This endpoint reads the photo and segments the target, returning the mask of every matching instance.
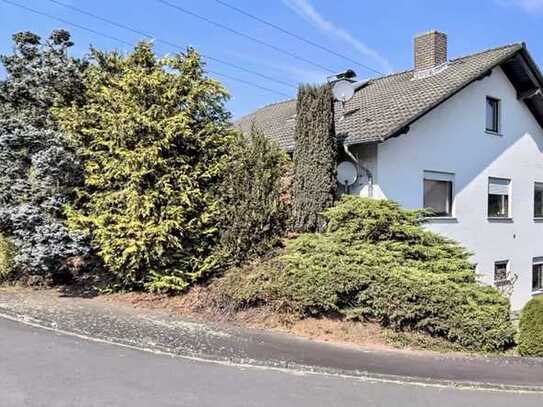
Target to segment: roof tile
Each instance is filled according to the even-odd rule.
[[[523,48],[522,44],[513,44],[484,51],[449,61],[444,69],[430,76],[415,79],[413,70],[398,73],[370,80],[356,91],[354,97],[342,106],[340,102],[336,103],[336,134],[347,144],[353,144],[382,141],[391,136],[409,123],[497,65],[503,62]],[[296,107],[296,99],[282,102],[266,106],[236,121],[234,125],[247,133],[254,124],[268,136],[276,140],[282,148],[289,150],[294,149],[294,138]]]

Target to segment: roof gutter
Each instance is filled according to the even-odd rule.
[[[480,81],[492,75],[492,69],[485,72],[478,77],[477,76],[476,81]]]
[[[408,125],[403,127],[401,127],[387,138],[398,137],[409,132],[410,128],[410,126]],[[385,139],[381,140],[383,141],[387,140]]]

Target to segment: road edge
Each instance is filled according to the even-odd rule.
[[[525,386],[475,382],[444,380],[372,373],[368,371],[357,371],[318,367],[286,362],[282,363],[268,362],[261,360],[247,360],[239,358],[220,358],[215,355],[182,353],[160,348],[159,346],[151,347],[147,344],[137,343],[131,343],[124,338],[91,336],[87,334],[58,328],[54,324],[0,307],[0,318],[23,324],[38,329],[43,329],[61,335],[73,337],[80,339],[154,354],[199,362],[216,364],[231,367],[248,368],[277,371],[295,375],[317,375],[359,380],[366,382],[372,382],[427,387],[473,391],[485,391],[532,394],[543,394],[543,386]]]

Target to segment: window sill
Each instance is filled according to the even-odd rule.
[[[425,220],[426,222],[431,223],[458,223],[458,219],[455,217],[438,216],[434,217],[426,217]]]
[[[534,222],[541,223],[543,223],[543,217],[534,217]]]
[[[503,137],[503,134],[499,132],[495,132],[490,130],[485,130],[485,133],[489,135],[499,137]]]
[[[487,218],[489,222],[500,223],[513,223],[513,218],[509,217],[489,217]]]
[[[539,289],[539,290],[532,291],[531,295],[534,296],[536,296],[543,295],[543,289]]]

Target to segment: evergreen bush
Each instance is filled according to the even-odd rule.
[[[91,57],[94,64],[87,69],[84,80],[86,103],[56,110],[56,116],[64,130],[69,134],[84,162],[84,187],[78,190],[79,199],[69,212],[69,226],[90,236],[105,267],[116,278],[118,288],[164,291],[181,291],[214,269],[216,261],[212,254],[218,238],[217,220],[220,214],[219,206],[212,191],[220,181],[228,162],[228,154],[232,138],[228,113],[223,108],[228,95],[219,83],[207,77],[200,56],[191,48],[185,53],[163,58],[156,57],[149,43],[142,42],[128,55],[92,50]]]
[[[543,357],[543,295],[532,299],[526,304],[522,311],[519,325],[518,348],[519,353],[523,356],[539,357]]]
[[[240,263],[252,257],[264,255],[276,246],[286,230],[288,218],[288,205],[283,188],[283,182],[289,163],[288,156],[274,142],[267,139],[261,131],[254,127],[246,137],[240,135],[233,144],[229,165],[225,172],[225,178],[216,192],[223,213],[220,220],[220,249],[225,257],[224,266]]]
[[[218,305],[239,308],[261,304],[269,304],[303,315],[339,314],[346,318],[375,320],[386,326],[399,330],[413,330],[444,338],[467,349],[487,351],[500,351],[511,345],[513,340],[513,328],[509,317],[510,308],[508,300],[493,288],[476,283],[474,268],[469,261],[469,254],[460,246],[421,227],[425,212],[402,210],[394,202],[345,196],[338,205],[324,212],[329,225],[325,233],[301,235],[287,243],[286,251],[280,256],[264,263],[234,270],[214,284]]]
[[[335,198],[336,186],[337,145],[334,128],[333,96],[329,85],[317,86],[304,85],[300,87],[298,92],[295,136],[293,192],[292,214],[293,228],[298,231],[314,231],[321,230],[324,226],[324,219],[321,213],[327,208],[332,206]]]

